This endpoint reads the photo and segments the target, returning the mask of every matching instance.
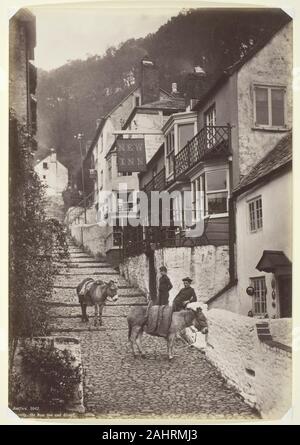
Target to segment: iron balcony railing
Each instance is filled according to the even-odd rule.
[[[152,191],[158,191],[160,192],[164,190],[166,185],[165,170],[165,168],[163,168],[160,172],[155,175],[143,188],[144,193],[148,193]]]
[[[201,129],[179,152],[175,157],[175,179],[178,179],[188,172],[187,171],[193,167],[199,162],[203,161],[210,158],[217,157],[221,155],[229,155],[231,151],[230,145],[231,129],[230,125],[225,126],[207,126]]]

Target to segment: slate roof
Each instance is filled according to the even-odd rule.
[[[216,91],[223,85],[224,85],[231,76],[241,68],[250,60],[262,49],[269,43],[278,32],[286,26],[286,24],[292,20],[287,14],[284,20],[280,23],[278,27],[267,34],[262,38],[242,57],[230,66],[221,72],[211,76],[211,79],[209,83],[206,87],[201,96],[192,109],[192,111],[198,111],[201,107],[210,97]]]
[[[291,131],[281,139],[276,145],[260,162],[256,164],[250,172],[242,179],[238,186],[234,189],[233,194],[238,195],[242,193],[264,179],[269,176],[276,173],[284,167],[285,167],[292,162],[292,133]]]

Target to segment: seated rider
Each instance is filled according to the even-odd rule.
[[[184,285],[184,286],[179,292],[174,299],[173,304],[173,312],[177,312],[184,309],[188,303],[196,302],[197,298],[194,289],[191,287],[192,279],[188,277],[187,277],[182,280]]]

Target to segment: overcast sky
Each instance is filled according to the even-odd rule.
[[[130,38],[143,37],[158,30],[160,26],[167,22],[173,16],[179,14],[180,8],[133,9],[123,8],[113,9],[96,6],[90,7],[85,6],[79,7],[61,6],[35,7],[29,8],[36,15],[37,29],[37,44],[35,52],[35,64],[39,67],[47,70],[61,66],[69,60],[84,59],[89,55],[102,55],[109,46],[116,45]]]

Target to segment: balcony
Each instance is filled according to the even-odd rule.
[[[166,181],[165,180],[165,168],[164,168],[158,173],[144,186],[143,190],[145,193],[149,193],[152,191],[156,191],[160,192],[164,190],[165,190]]]
[[[183,179],[186,173],[198,163],[209,159],[213,159],[221,157],[227,157],[231,152],[230,140],[231,134],[231,129],[230,124],[226,126],[207,126],[201,129],[179,152],[175,157],[175,179]]]

